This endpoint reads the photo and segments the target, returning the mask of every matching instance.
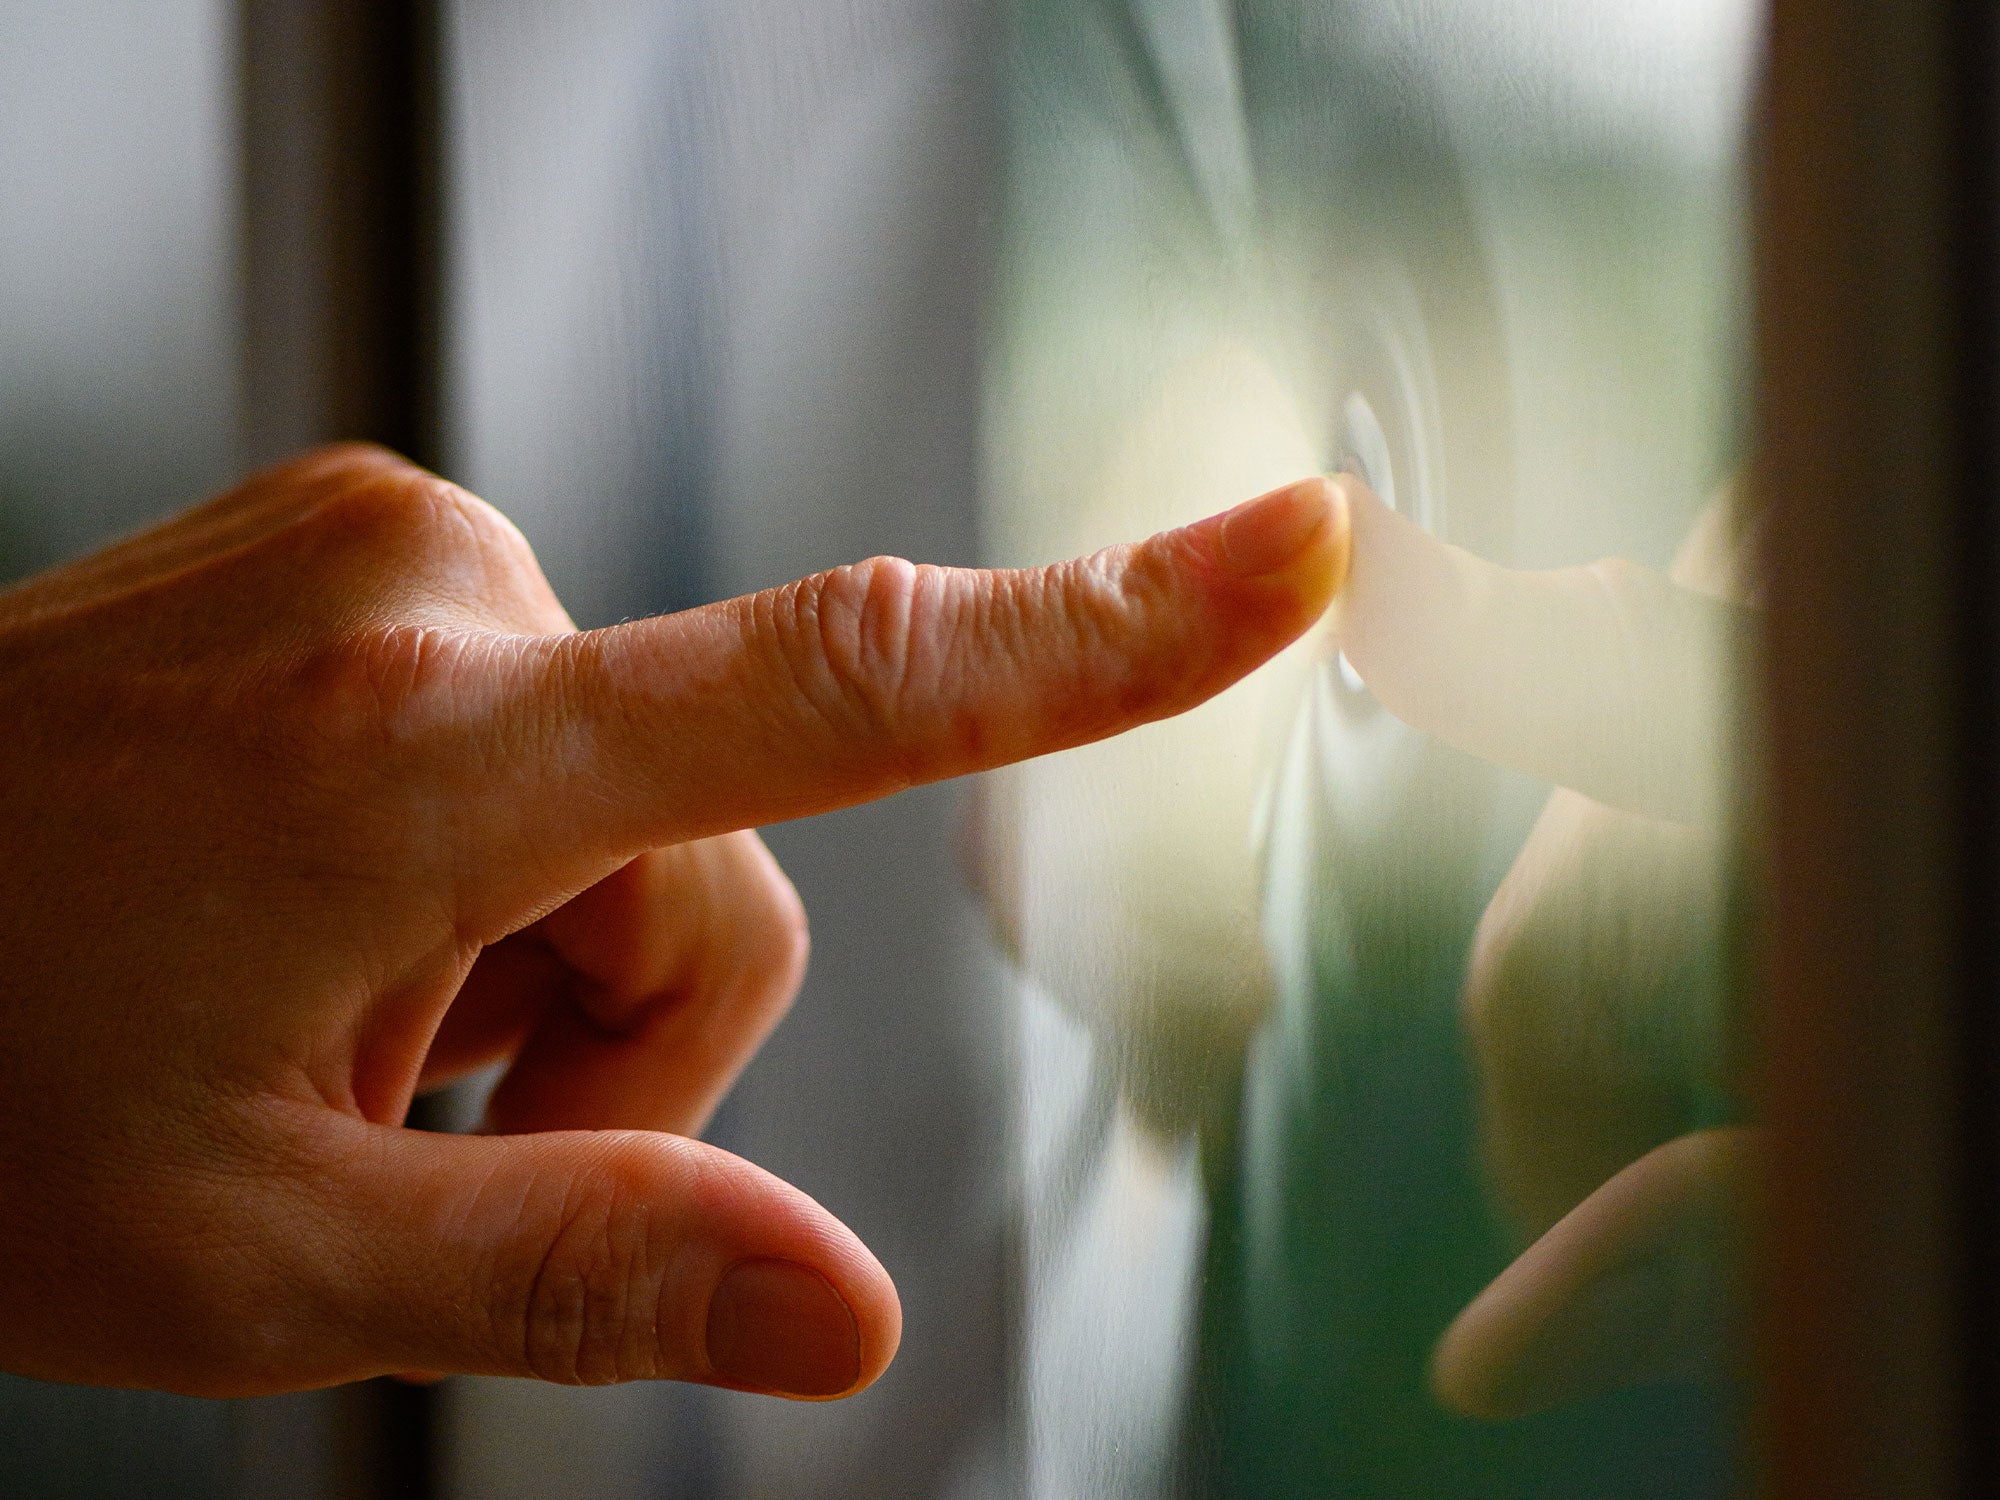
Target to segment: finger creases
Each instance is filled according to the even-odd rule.
[[[900,1337],[900,1307],[887,1274],[855,1236],[808,1196],[742,1160],[695,1142],[647,1132],[553,1132],[523,1136],[456,1137],[357,1126],[375,1132],[350,1158],[336,1245],[317,1247],[338,1274],[327,1278],[344,1338],[323,1340],[336,1379],[409,1370],[514,1375],[578,1385],[673,1378],[811,1400],[844,1395],[871,1383],[891,1361]]]
[[[852,805],[915,785],[1079,745],[1192,707],[1237,681],[1301,634],[1323,612],[1346,569],[1347,525],[1341,482],[1311,478],[1194,525],[1050,567],[1015,570],[955,569],[873,558],[752,597],[546,642],[548,693],[535,696],[533,724],[513,741],[538,746],[551,777],[534,802],[613,850],[655,846]]]

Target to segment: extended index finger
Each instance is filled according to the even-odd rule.
[[[1088,742],[1192,707],[1240,678],[1301,634],[1324,610],[1345,571],[1346,515],[1335,483],[1311,478],[1189,527],[1050,567],[1020,570],[959,570],[878,558],[722,604],[528,645],[528,684],[501,713],[488,763],[512,764],[510,800],[546,846],[603,858],[860,803],[909,787]]]

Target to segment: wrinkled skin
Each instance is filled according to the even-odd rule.
[[[1197,525],[1050,569],[989,574],[874,559],[756,596],[598,632],[576,632],[517,531],[478,499],[377,449],[345,447],[310,454],[162,527],[0,596],[0,1240],[0,1368],[45,1378],[235,1396],[311,1387],[391,1372],[484,1372],[579,1382],[668,1377],[813,1398],[862,1389],[894,1356],[901,1316],[890,1278],[851,1232],[799,1191],[692,1137],[789,1003],[806,959],[806,925],[793,890],[750,829],[1099,738],[1198,704],[1283,647],[1318,618],[1344,573],[1347,517],[1339,485],[1309,480]],[[495,1061],[505,1065],[483,1133],[453,1137],[402,1128],[412,1094]]]

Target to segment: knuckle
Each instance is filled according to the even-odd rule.
[[[1187,594],[1186,575],[1190,565],[1184,551],[1188,544],[1176,538],[1174,546],[1120,544],[1075,564],[1069,576],[1077,607],[1097,614],[1122,616],[1182,605]]]
[[[756,918],[761,937],[762,956],[773,992],[788,1002],[804,978],[811,946],[809,923],[805,909],[793,883],[772,863],[767,863],[763,877],[756,886]]]
[[[334,533],[337,539],[362,548],[394,547],[402,550],[448,529],[449,503],[444,497],[446,482],[415,470],[348,469],[343,477],[348,481],[336,486],[310,517],[315,524]]]
[[[663,1375],[661,1311],[675,1247],[671,1216],[660,1205],[674,1201],[685,1173],[658,1151],[633,1142],[609,1154],[601,1169],[570,1183],[554,1233],[549,1236],[519,1299],[517,1318],[525,1369],[537,1378],[561,1384],[596,1385]]]
[[[801,590],[797,627],[803,654],[822,669],[823,683],[836,702],[872,725],[890,719],[907,688],[912,646],[912,613],[917,594],[916,567],[902,559],[881,557],[838,568],[817,577]]]
[[[1079,649],[1109,655],[1135,638],[1144,638],[1153,623],[1182,617],[1188,610],[1185,561],[1173,548],[1123,545],[1067,565],[1059,573],[1060,604]]]
[[[400,466],[387,472],[365,469],[336,488],[304,521],[330,539],[331,550],[357,554],[375,561],[385,576],[423,579],[455,602],[538,631],[564,629],[567,623],[546,584],[529,543],[515,525],[489,503],[434,475]]]
[[[310,508],[325,504],[359,488],[401,482],[420,472],[394,452],[367,441],[340,441],[317,445],[264,468],[247,479],[241,489],[245,493],[296,495]]]
[[[1066,689],[1055,711],[1088,738],[1153,716],[1162,691],[1187,679],[1199,666],[1197,641],[1181,643],[1172,651],[1159,649],[1159,625],[1163,610],[1172,610],[1173,569],[1146,549],[1119,547],[1015,576],[997,612],[995,646],[1021,678],[1047,692],[1054,683]]]
[[[1081,676],[1093,684],[1092,704],[1101,725],[1124,726],[1192,706],[1207,694],[1196,687],[1209,679],[1221,649],[1221,637],[1208,626],[1187,588],[1187,558],[1179,545],[1123,545],[1064,566],[1055,580],[1058,598],[1052,610],[1064,620],[1064,644]]]
[[[437,499],[439,525],[449,525],[461,542],[503,573],[539,577],[539,567],[531,547],[520,529],[496,507],[456,485],[444,484]]]
[[[985,728],[975,705],[965,701],[983,684],[968,679],[968,643],[989,654],[999,643],[990,641],[990,602],[955,568],[933,568],[895,558],[870,558],[800,582],[782,593],[775,619],[780,672],[788,672],[797,695],[831,732],[837,755],[866,760],[871,774],[913,786],[974,762]]]

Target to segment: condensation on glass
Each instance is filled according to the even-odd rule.
[[[1036,1496],[1711,1496],[1743,1479],[1734,1261],[1742,1161],[1755,1144],[1734,1063],[1754,822],[1742,796],[1751,714],[1735,692],[1758,606],[1746,561],[1758,519],[1743,477],[1746,324],[1742,184],[1744,113],[1761,18],[1742,0],[1021,0],[1013,6],[997,299],[987,371],[989,545],[996,562],[1045,561],[1190,519],[1309,472],[1357,475],[1353,573],[1331,615],[1268,669],[1187,717],[988,779],[985,885],[1020,981],[1027,1266],[1020,1407]]]

